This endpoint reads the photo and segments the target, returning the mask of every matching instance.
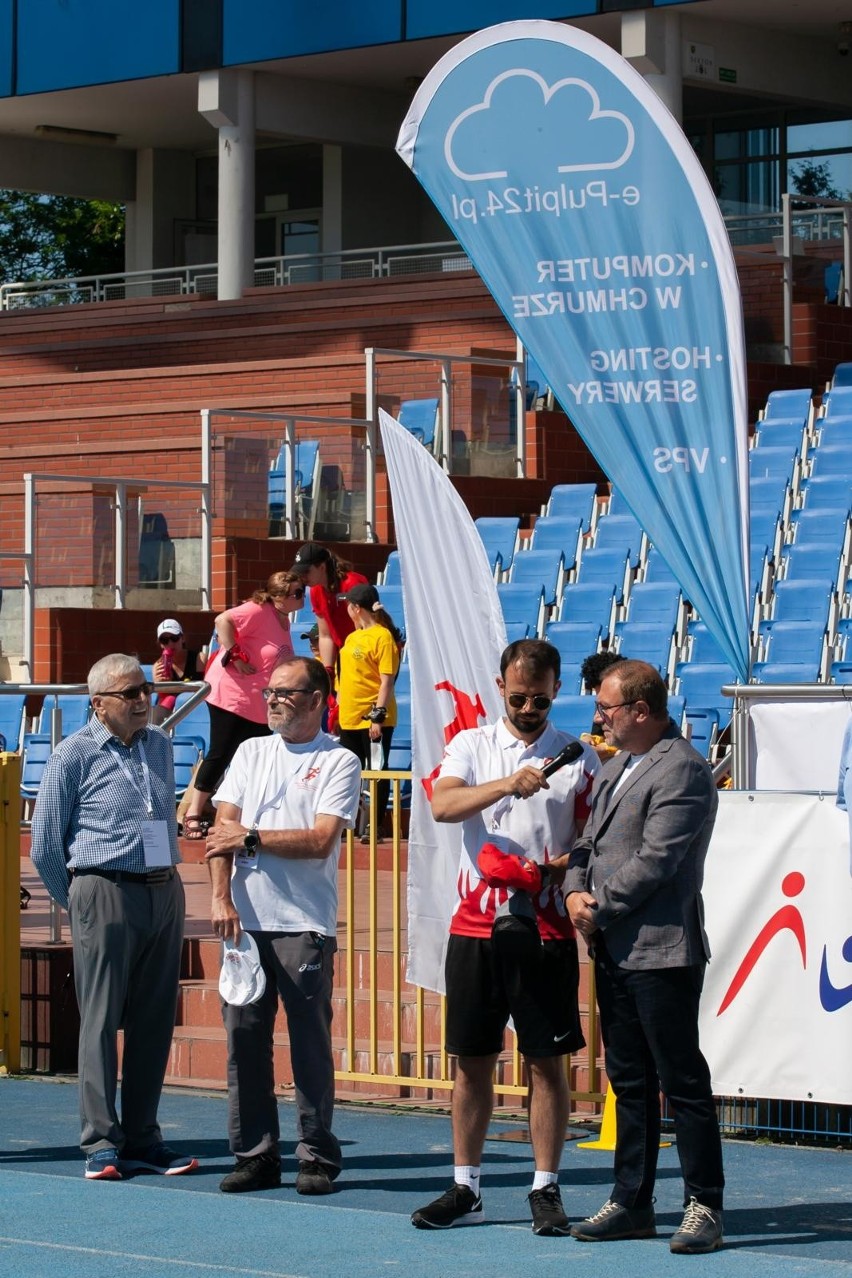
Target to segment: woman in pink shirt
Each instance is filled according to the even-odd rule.
[[[266,706],[261,693],[279,661],[293,653],[289,616],[301,607],[305,591],[300,577],[295,572],[277,572],[270,577],[265,588],[257,591],[244,603],[217,616],[215,624],[220,646],[203,676],[212,686],[207,702],[210,716],[210,747],[196,775],[192,797],[183,821],[183,835],[190,839],[203,839],[210,827],[204,813],[210,796],[216,789],[238,745],[251,737],[268,734]]]

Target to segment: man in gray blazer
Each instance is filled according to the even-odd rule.
[[[701,891],[704,863],[719,801],[708,763],[687,743],[667,714],[667,690],[657,671],[645,662],[626,660],[605,673],[596,702],[606,741],[621,750],[596,777],[590,820],[571,853],[564,885],[570,917],[593,951],[607,1073],[616,1098],[615,1186],[600,1212],[572,1227],[572,1236],[584,1242],[655,1236],[653,1198],[660,1131],[659,1091],[664,1091],[674,1116],[678,1152],[685,1185],[683,1222],[669,1243],[673,1252],[692,1254],[713,1251],[722,1245],[722,1151],[709,1071],[698,1042],[698,1007],[709,949],[703,923]]]

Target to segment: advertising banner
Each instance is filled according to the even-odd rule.
[[[849,875],[848,817],[835,806],[834,797],[736,792],[721,795],[719,813],[707,860],[704,893],[707,929],[712,952],[702,998],[700,1024],[702,1046],[711,1068],[714,1092],[722,1096],[807,1100],[852,1105],[852,881]]]
[[[442,58],[419,89],[398,138],[397,150],[430,195],[584,440],[669,565],[743,681],[749,668],[746,380],[740,296],[732,252],[717,202],[694,153],[675,120],[638,73],[606,44],[576,29],[555,22],[523,21],[494,26],[462,41]]]

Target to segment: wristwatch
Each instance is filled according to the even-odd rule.
[[[260,838],[256,828],[252,827],[246,834],[244,838],[244,848],[246,853],[251,856],[256,854],[260,846]]]

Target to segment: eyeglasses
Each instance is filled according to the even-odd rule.
[[[151,683],[147,682],[124,689],[112,691],[106,691],[96,694],[100,696],[112,696],[120,698],[127,702],[132,702],[137,700],[143,696],[150,696],[153,689]]]
[[[305,589],[301,585],[284,590],[273,592],[273,598],[291,598],[302,599],[305,594]]]
[[[262,689],[262,695],[265,701],[275,700],[279,701],[292,698],[297,694],[310,695],[315,690],[308,688],[288,688],[284,687],[278,688],[267,688]]]
[[[632,705],[637,701],[632,700],[607,706],[596,700],[595,703],[595,708],[598,713],[603,716],[611,716],[614,711],[620,708]]]
[[[158,637],[158,641],[161,645],[166,644],[178,644],[180,641],[180,636],[169,634],[163,634]]]
[[[553,699],[545,695],[541,694],[533,696],[529,696],[519,693],[506,694],[508,703],[512,708],[520,709],[530,703],[537,711],[546,711],[551,706]]]

